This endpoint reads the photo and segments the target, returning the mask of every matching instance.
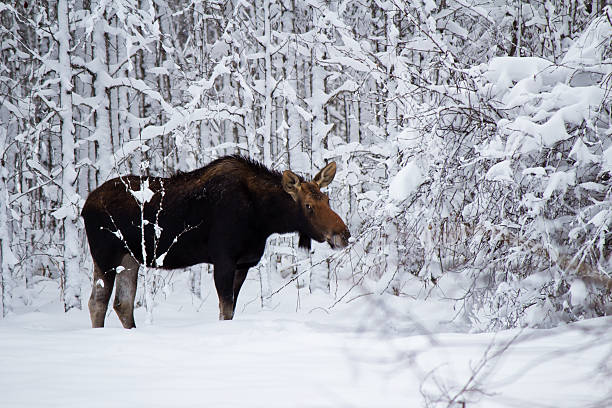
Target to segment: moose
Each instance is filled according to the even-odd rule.
[[[264,252],[266,240],[273,233],[298,232],[300,247],[310,249],[312,240],[329,243],[332,248],[342,248],[348,245],[350,233],[342,219],[330,208],[328,196],[320,191],[335,178],[336,165],[333,161],[319,171],[310,182],[287,169],[282,173],[271,170],[257,162],[239,155],[221,157],[196,171],[177,174],[169,178],[128,175],[109,180],[91,192],[84,205],[82,213],[93,262],[93,288],[88,304],[93,327],[103,327],[112,289],[115,284],[115,296],[113,306],[123,326],[128,329],[136,327],[133,315],[139,265],[167,269],[183,268],[202,263],[214,264],[213,277],[219,301],[219,320],[232,320],[238,295],[247,275],[248,269],[258,264]]]

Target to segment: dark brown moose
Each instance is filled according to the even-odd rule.
[[[133,313],[139,264],[166,269],[182,268],[201,263],[212,263],[214,267],[214,280],[219,299],[220,319],[225,320],[233,318],[237,298],[249,268],[257,265],[264,251],[266,240],[273,233],[299,232],[299,246],[310,248],[311,239],[321,242],[328,242],[333,249],[347,246],[350,234],[344,222],[330,207],[328,197],[320,190],[332,181],[336,172],[336,164],[332,162],[326,166],[309,182],[289,170],[282,173],[270,170],[255,161],[239,156],[228,156],[216,160],[201,169],[167,178],[126,176],[109,180],[89,194],[82,211],[94,265],[93,288],[89,303],[92,327],[103,327],[106,313],[114,282],[117,286],[113,306],[125,328],[135,328]]]

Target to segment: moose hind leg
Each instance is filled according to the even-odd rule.
[[[114,302],[113,306],[124,328],[129,329],[136,327],[133,314],[134,308],[134,303],[137,286],[137,281],[139,266],[138,262],[130,255],[126,254],[121,261],[121,265],[123,269],[117,272],[115,294]]]
[[[111,295],[116,274],[114,270],[106,271],[107,272],[102,271],[98,265],[94,262],[93,284],[92,291],[88,304],[92,326],[94,328],[104,327],[104,322],[106,313]]]

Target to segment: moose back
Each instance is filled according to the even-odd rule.
[[[267,237],[274,233],[299,232],[299,246],[310,248],[311,239],[321,242],[328,242],[333,249],[347,246],[350,234],[344,222],[329,206],[329,198],[320,190],[333,180],[336,172],[336,163],[328,163],[310,182],[288,170],[282,173],[270,170],[259,163],[240,156],[228,156],[216,160],[201,169],[167,178],[130,176],[119,177],[106,182],[89,194],[82,211],[94,266],[93,287],[89,303],[92,327],[102,327],[114,284],[115,294],[113,306],[125,328],[135,328],[133,313],[139,265],[167,269],[183,268],[201,263],[214,264],[213,276],[219,300],[220,319],[232,319],[240,289],[250,268],[258,264],[263,254]]]

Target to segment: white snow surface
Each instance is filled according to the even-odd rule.
[[[178,278],[168,299],[158,299],[153,325],[144,325],[144,307],[136,310],[137,329],[123,330],[114,312],[107,315],[107,328],[91,329],[86,310],[63,313],[60,302],[43,296],[58,292],[51,281],[40,282],[35,289],[44,295],[0,321],[0,391],[2,407],[418,407],[440,396],[445,386],[453,397],[468,381],[473,370],[487,353],[492,358],[476,376],[475,387],[487,393],[472,392],[458,397],[456,406],[496,408],[533,406],[552,407],[583,407],[600,403],[611,392],[609,378],[601,374],[601,363],[610,370],[612,318],[599,318],[549,330],[519,329],[493,333],[472,334],[455,316],[452,303],[386,295],[367,296],[351,293],[348,302],[333,306],[334,296],[323,294],[310,295],[289,286],[270,300],[271,310],[261,310],[258,297],[259,283],[253,276],[246,281],[234,321],[217,321],[217,301],[210,275],[203,276],[203,300],[189,295],[185,275]],[[494,353],[510,343],[507,351],[496,358]]]

